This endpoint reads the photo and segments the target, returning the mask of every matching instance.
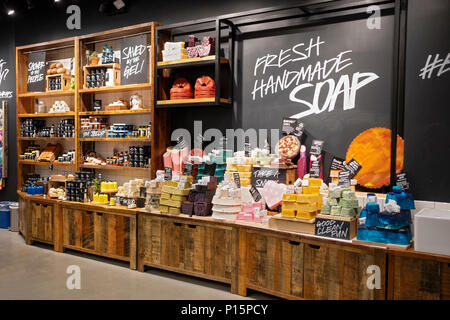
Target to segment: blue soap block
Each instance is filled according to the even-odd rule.
[[[399,205],[402,210],[410,210],[415,209],[414,200],[411,194],[408,194],[402,191],[402,190],[399,186],[395,186],[391,189],[394,191],[388,193],[386,197],[386,201],[384,202],[388,203],[390,199],[396,201],[397,205]]]
[[[410,210],[402,210],[398,213],[390,213],[386,211],[381,212],[379,215],[378,223],[377,227],[379,228],[390,229],[399,229],[404,228],[410,225],[411,223],[411,214]]]

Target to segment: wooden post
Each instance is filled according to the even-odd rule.
[[[63,232],[62,213],[62,209],[61,204],[62,203],[58,202],[54,205],[54,221],[53,226],[54,250],[58,252],[64,252],[63,245]]]
[[[237,293],[242,296],[247,296],[247,288],[246,284],[247,270],[247,249],[246,251],[247,245],[247,233],[245,228],[239,228],[239,240],[238,271],[238,289]]]
[[[130,269],[136,270],[137,260],[137,215],[130,215]]]

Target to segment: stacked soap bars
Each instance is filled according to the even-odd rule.
[[[403,192],[400,187],[394,186],[392,192],[388,193],[384,210],[381,211],[376,199],[376,195],[368,195],[367,203],[365,209],[361,211],[360,223],[360,227],[358,228],[357,239],[360,240],[402,245],[409,245],[412,238],[411,231],[411,210],[415,208],[414,201],[411,195]]]
[[[358,200],[354,192],[347,188],[336,187],[329,190],[328,197],[326,198],[321,210],[321,214],[327,215],[331,215],[349,217],[353,217],[359,214],[361,211]]]
[[[215,38],[207,36],[204,36],[200,42],[194,35],[190,35],[189,38],[188,43],[187,54],[189,58],[202,57],[210,55],[214,55],[215,51]]]
[[[238,155],[238,156],[227,158],[227,162],[226,169],[225,173],[229,174],[231,176],[231,180],[234,181],[234,173],[238,173],[240,178],[240,182],[241,186],[251,186],[251,178],[254,159],[250,157],[247,157]]]
[[[163,182],[161,181],[156,181],[156,179],[151,181],[147,181],[145,186],[146,188],[146,206],[145,204],[146,209],[150,211],[152,210],[156,210],[159,208],[160,204],[160,200]]]
[[[217,178],[212,176],[204,176],[194,185],[193,189],[189,191],[187,199],[181,203],[181,212],[190,216],[194,215],[201,216],[206,216],[211,214],[212,204],[212,200],[217,188]]]
[[[321,179],[311,178],[307,179],[304,179],[302,183],[302,194],[288,193],[283,194],[281,215],[284,217],[297,218],[306,220],[310,220],[315,218],[321,209],[322,203],[322,196],[320,193]]]
[[[184,176],[179,176],[179,180],[172,180],[168,181],[162,186],[162,190],[161,195],[159,208],[160,212],[165,213],[180,214],[181,210],[181,205],[183,201],[187,200],[187,197],[191,189],[191,185],[193,181],[193,177],[182,175]]]
[[[260,201],[255,203],[250,203],[244,204],[241,212],[237,215],[236,219],[245,221],[250,222],[263,223],[267,223],[268,218],[267,215],[267,211],[263,209],[263,205]]]
[[[186,43],[182,42],[165,42],[164,46],[164,50],[162,50],[163,61],[168,61],[184,59],[188,58],[187,51],[184,47]]]
[[[213,150],[206,158],[210,160],[204,160],[198,164],[197,181],[203,177],[213,175],[217,178],[217,182],[220,183],[223,181],[226,167],[227,159],[232,156],[233,151],[224,149],[218,150]]]

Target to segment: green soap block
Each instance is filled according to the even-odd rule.
[[[329,198],[334,199],[340,198],[342,193],[342,190],[340,189],[335,189],[337,190],[330,191],[329,194]]]
[[[331,206],[329,205],[323,205],[321,209],[321,214],[328,215],[331,213]]]
[[[356,216],[356,210],[353,208],[347,208],[343,207],[341,210],[341,216],[349,217],[353,217]]]
[[[331,215],[340,215],[341,211],[341,206],[332,206],[331,209]]]
[[[340,204],[342,207],[349,208],[357,208],[359,204],[357,199],[353,199],[349,200],[347,199],[341,199]]]
[[[333,198],[329,199],[329,205],[332,206],[337,206],[339,204],[337,199],[336,198]]]
[[[348,200],[352,200],[357,199],[357,198],[354,192],[352,191],[347,191],[347,190],[342,192],[342,198]]]

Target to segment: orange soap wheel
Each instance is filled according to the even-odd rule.
[[[362,167],[354,177],[358,182],[362,186],[373,189],[380,188],[390,183],[390,157],[391,135],[391,130],[386,128],[371,128],[359,134],[351,143],[347,151],[346,158],[347,162],[354,158]],[[404,150],[404,140],[398,135],[397,138],[396,172],[399,173],[403,170]]]
[[[215,89],[215,83],[213,79],[210,77],[205,75],[200,77],[196,80],[195,86],[195,90],[204,88]]]

